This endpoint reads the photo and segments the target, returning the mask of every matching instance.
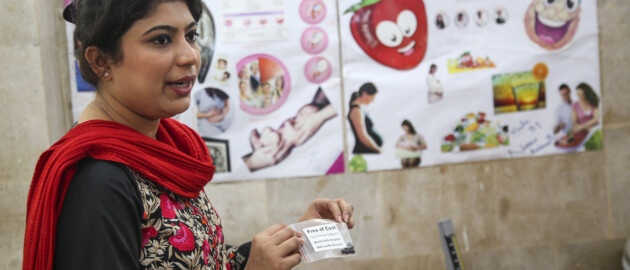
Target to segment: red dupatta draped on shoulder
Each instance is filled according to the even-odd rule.
[[[77,163],[82,159],[88,157],[122,163],[160,185],[184,197],[195,198],[203,188],[212,178],[215,169],[205,143],[196,132],[173,119],[162,119],[157,132],[157,140],[148,137],[127,126],[110,121],[94,120],[83,123],[75,127],[40,156],[34,174],[28,196],[26,226],[23,261],[23,269],[52,269],[53,264],[57,223],[67,188],[77,168]]]

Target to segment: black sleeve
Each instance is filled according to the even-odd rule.
[[[229,262],[232,270],[242,270],[246,267],[248,260],[251,248],[251,242],[247,242],[237,247],[231,246],[227,246]]]
[[[139,269],[139,262],[141,243],[141,219],[143,211],[143,207],[136,181],[124,165],[113,162],[91,159],[87,158],[79,162],[77,170],[70,183],[65,196],[57,226],[54,265],[54,269]]]

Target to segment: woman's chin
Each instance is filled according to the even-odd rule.
[[[165,110],[164,111],[164,117],[160,117],[163,118],[169,118],[175,116],[184,112],[187,111],[190,105],[190,100],[185,101],[179,102],[175,104]]]

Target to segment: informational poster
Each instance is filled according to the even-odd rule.
[[[598,55],[597,6],[594,0],[572,0],[564,1],[530,0],[507,1],[495,0],[339,0],[340,34],[342,39],[344,91],[346,104],[348,159],[350,171],[365,171],[404,168],[489,159],[525,157],[602,149],[602,110]]]
[[[206,142],[217,168],[214,181],[221,181],[303,176],[339,173],[344,171],[343,146],[342,112],[336,3],[332,0],[306,0],[302,1],[276,0],[204,0],[205,12],[199,23],[199,41],[202,57],[202,62],[198,80],[193,90],[191,109],[175,117],[199,132]]]
[[[204,13],[198,24],[201,65],[188,110],[174,117],[198,131],[205,141],[217,167],[214,182],[342,173],[346,166],[353,172],[385,170],[504,158],[516,158],[597,150],[602,148],[602,115],[597,18],[597,2],[592,0],[282,0],[204,0]],[[94,87],[82,80],[75,59],[70,56],[74,119],[94,96]],[[69,48],[72,52],[72,25],[67,23]],[[344,160],[344,138],[347,152]]]

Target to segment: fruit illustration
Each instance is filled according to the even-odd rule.
[[[537,63],[534,67],[532,71],[532,75],[533,75],[535,79],[542,81],[545,80],[548,75],[549,70],[547,65],[543,63]]]
[[[578,27],[579,19],[581,0],[533,0],[525,15],[525,23],[526,31],[531,40],[543,48],[550,50],[560,49],[569,43],[574,37]]]
[[[466,131],[469,132],[473,132],[477,131],[478,127],[479,129],[479,124],[476,122],[471,123],[467,128],[466,126]]]
[[[455,127],[452,132],[443,137],[441,147],[441,152],[445,153],[450,152],[458,152],[482,149],[496,148],[502,146],[509,146],[508,126],[500,126],[498,121],[493,122],[486,119],[487,114],[483,112],[466,114]]]
[[[351,160],[349,164],[350,170],[353,172],[363,172],[367,171],[367,161],[361,156],[363,155],[355,155]]]
[[[424,58],[427,45],[427,18],[424,3],[420,0],[361,0],[361,2],[350,7],[344,13],[354,13],[350,21],[351,32],[356,42],[366,54],[379,63],[398,70],[408,70],[417,67]]]

